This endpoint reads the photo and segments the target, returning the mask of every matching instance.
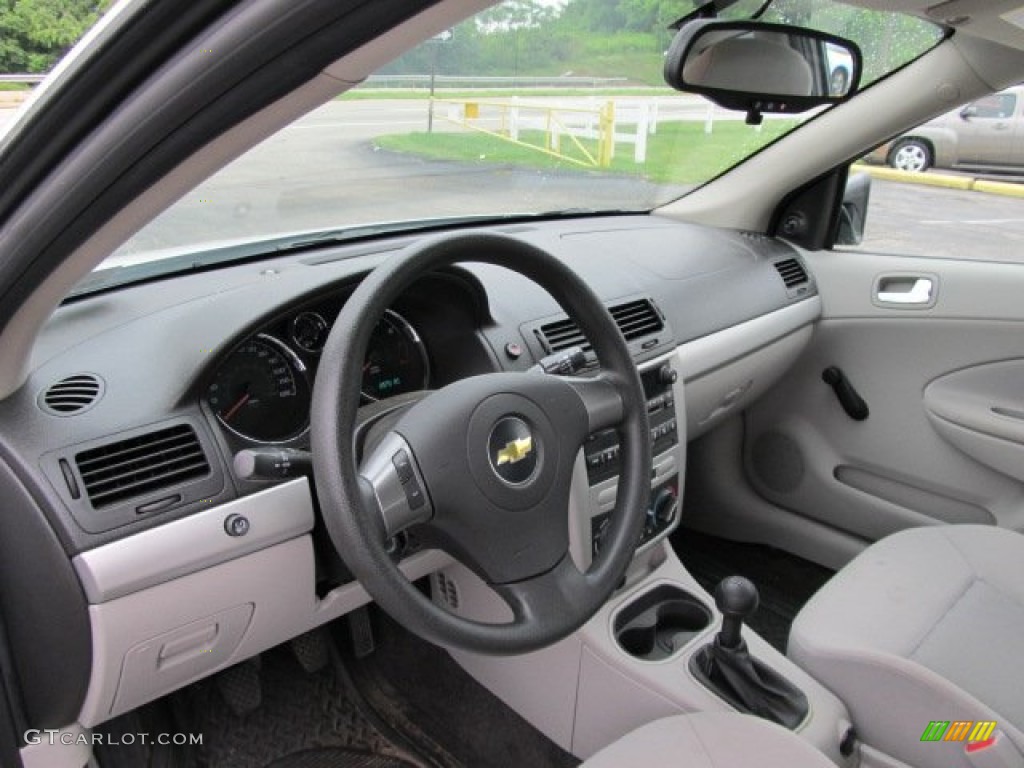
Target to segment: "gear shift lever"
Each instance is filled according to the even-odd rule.
[[[721,628],[714,640],[700,649],[691,657],[690,668],[696,678],[712,691],[739,710],[794,728],[804,720],[809,710],[806,696],[788,680],[765,663],[753,657],[741,635],[744,619],[748,618],[756,611],[759,601],[758,590],[750,580],[740,576],[731,576],[722,580],[717,586],[714,594],[716,605],[723,617]]]
[[[741,632],[743,622],[756,611],[759,604],[759,595],[756,586],[747,578],[734,575],[724,579],[717,585],[714,595],[717,608],[723,615],[722,625],[717,637],[718,646],[728,649],[738,649],[743,643]]]

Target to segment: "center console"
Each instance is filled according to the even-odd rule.
[[[663,361],[641,369],[641,376],[648,412],[652,458],[651,493],[643,532],[638,547],[643,548],[668,535],[679,523],[680,470],[683,459],[681,450],[674,387],[679,377],[671,362]],[[616,498],[616,488],[620,467],[618,435],[614,429],[607,429],[590,436],[584,446],[588,496],[590,556],[595,556],[599,552]]]

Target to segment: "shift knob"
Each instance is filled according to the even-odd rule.
[[[752,615],[759,605],[759,595],[756,586],[747,578],[735,575],[724,578],[716,587],[714,595],[717,608],[723,615],[722,627],[718,635],[718,644],[724,648],[735,649],[742,643],[741,632],[744,619]]]

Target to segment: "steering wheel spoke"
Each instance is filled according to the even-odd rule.
[[[376,510],[380,516],[387,539],[413,525],[425,523],[432,518],[434,511],[422,474],[419,469],[412,450],[406,441],[398,434],[392,431],[383,438],[369,456],[365,457],[359,470],[359,475],[366,489],[365,498]]]
[[[512,611],[515,620],[520,622],[548,626],[554,623],[564,622],[565,618],[576,613],[580,602],[586,599],[589,586],[585,577],[576,567],[567,554],[555,567],[548,571],[523,581],[508,584],[490,585],[506,603]]]
[[[619,425],[622,421],[625,413],[623,395],[619,381],[611,373],[603,372],[593,377],[559,377],[576,391],[587,413],[589,424],[589,433]]]

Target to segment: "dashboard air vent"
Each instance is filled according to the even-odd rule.
[[[194,429],[190,425],[181,424],[172,427],[84,451],[75,456],[75,461],[83,482],[86,494],[95,509],[176,484],[207,475],[211,470]]]
[[[655,333],[663,329],[664,324],[659,314],[649,300],[642,299],[611,307],[610,312],[623,335],[627,341]]]
[[[786,287],[789,288],[808,282],[808,276],[803,267],[797,259],[793,258],[776,262],[775,261],[774,266],[782,278]]]
[[[609,311],[626,340],[629,341],[661,331],[665,326],[660,314],[649,299],[640,299],[609,307]],[[582,346],[585,351],[590,349],[575,321],[567,318],[542,325],[538,330],[539,338],[549,354],[575,346]]]
[[[40,406],[45,412],[59,416],[70,416],[81,412],[89,408],[99,400],[104,390],[102,379],[93,374],[86,373],[69,376],[53,384],[44,390],[39,399]]]
[[[566,319],[548,323],[540,327],[538,333],[546,350],[550,353],[576,346],[581,346],[588,350],[590,345],[585,342],[583,335],[574,320]]]

